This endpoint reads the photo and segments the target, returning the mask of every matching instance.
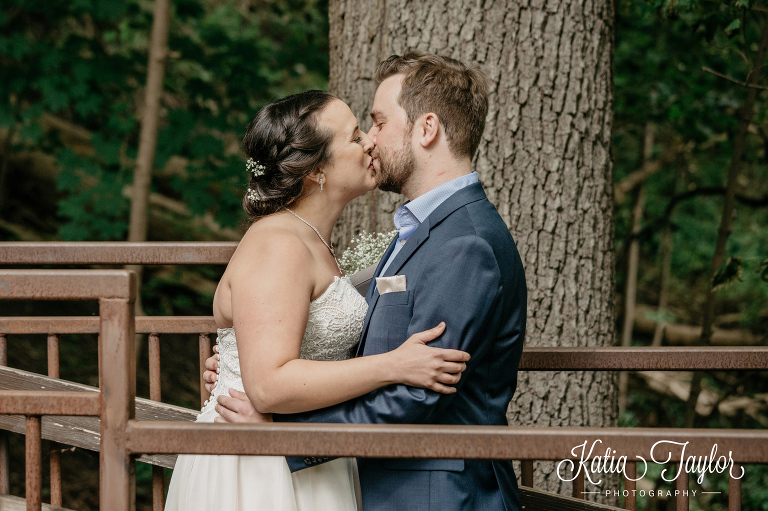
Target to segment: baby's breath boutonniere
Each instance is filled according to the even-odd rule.
[[[374,264],[378,263],[392,240],[397,234],[397,230],[384,233],[369,233],[363,232],[352,238],[350,245],[344,252],[339,262],[346,274],[350,275],[366,268]]]

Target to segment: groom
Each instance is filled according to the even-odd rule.
[[[374,275],[385,279],[371,284],[366,297],[369,307],[357,353],[360,357],[394,350],[411,335],[446,321],[445,333],[430,345],[467,351],[472,355],[453,395],[400,385],[392,385],[336,406],[297,415],[275,417],[275,421],[388,424],[506,425],[506,410],[514,392],[525,332],[527,290],[522,264],[511,235],[471,169],[471,160],[480,142],[488,109],[488,86],[485,76],[453,59],[411,52],[382,61],[376,72],[377,89],[371,114],[374,123],[369,134],[376,144],[374,165],[380,189],[404,194],[410,200],[398,208],[394,218],[398,233],[379,264]],[[359,459],[358,464],[365,511],[488,510],[519,511],[516,476],[509,461],[437,459]],[[229,421],[246,421],[255,414],[250,402],[244,399],[221,397],[217,409]],[[287,458],[292,472],[323,462],[329,458]],[[205,379],[212,383],[215,373],[208,371]],[[209,358],[208,368],[216,363]]]

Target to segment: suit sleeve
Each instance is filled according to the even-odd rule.
[[[491,248],[486,241],[473,235],[452,239],[441,247],[441,256],[430,258],[414,292],[413,314],[402,343],[412,334],[432,328],[442,321],[446,321],[446,331],[438,340],[431,342],[431,346],[464,350],[473,355],[479,343],[495,337],[501,298],[501,279],[497,261]],[[400,384],[384,387],[353,400],[320,410],[281,417],[277,420],[296,422],[388,424],[430,424],[436,410],[448,404],[454,396]],[[466,380],[462,378],[456,386],[459,394]],[[468,364],[468,370],[480,360],[473,357]]]

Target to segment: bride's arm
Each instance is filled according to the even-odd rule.
[[[231,302],[244,388],[255,409],[262,413],[295,413],[323,408],[352,399],[389,384],[402,383],[431,389],[444,393],[454,393],[455,389],[446,385],[458,382],[469,356],[465,352],[427,347],[426,342],[442,334],[445,325],[415,335],[396,350],[387,353],[341,361],[312,361],[299,359],[302,338],[306,327],[311,295],[314,285],[310,271],[313,266],[312,255],[301,241],[288,234],[277,234],[253,247],[247,262],[240,261],[239,270],[231,281]]]

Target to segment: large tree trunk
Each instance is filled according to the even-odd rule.
[[[529,294],[527,346],[605,346],[614,344],[614,274],[611,159],[613,3],[606,0],[582,3],[559,0],[540,2],[502,0],[480,3],[468,0],[445,0],[441,2],[411,2],[404,0],[330,0],[331,90],[350,105],[363,126],[369,126],[368,114],[376,87],[371,78],[380,59],[411,48],[450,56],[480,67],[493,82],[487,124],[474,165],[486,190],[513,234],[525,265]],[[615,426],[617,422],[615,374],[601,372],[523,372],[507,417],[511,425]],[[339,222],[334,241],[343,248],[356,230],[391,230],[393,210],[403,197],[376,191],[348,206]],[[560,482],[550,462],[535,470],[535,486],[569,493],[571,485]]]

